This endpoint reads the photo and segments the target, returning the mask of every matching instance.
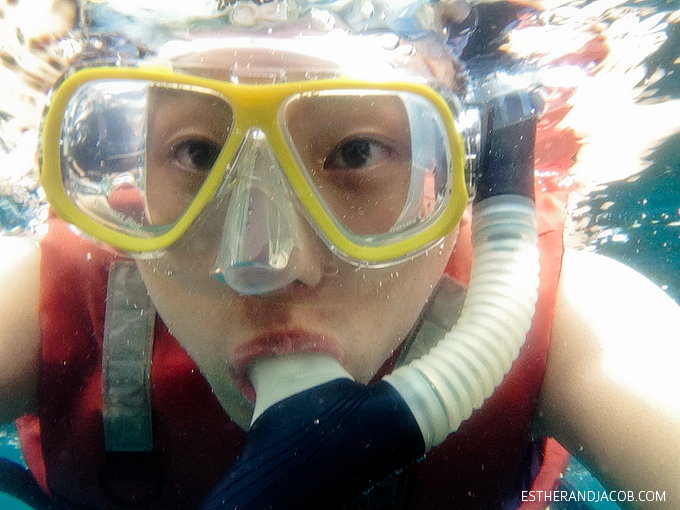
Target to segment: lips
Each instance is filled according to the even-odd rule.
[[[333,337],[303,330],[288,330],[290,331],[275,332],[263,334],[236,348],[231,365],[235,373],[235,378],[241,390],[248,399],[255,402],[255,392],[247,374],[249,366],[257,359],[267,356],[281,356],[289,354],[311,352],[329,354],[342,364],[344,357],[344,352]]]

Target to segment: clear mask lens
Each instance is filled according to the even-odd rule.
[[[302,94],[292,98],[281,109],[281,125],[295,151],[297,161],[338,227],[359,243],[377,243],[418,230],[438,215],[448,199],[450,159],[446,133],[438,111],[428,101],[414,93],[351,89]]]
[[[212,91],[161,83],[127,80],[102,80],[85,83],[72,96],[67,105],[62,126],[61,165],[64,188],[78,208],[91,218],[121,232],[137,237],[153,237],[165,232],[181,217],[198,193],[226,142],[232,125],[233,113],[226,100]]]

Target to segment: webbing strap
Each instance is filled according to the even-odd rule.
[[[397,366],[406,365],[428,353],[453,327],[459,318],[466,292],[466,288],[448,275],[444,275],[428,301],[414,327],[405,341],[403,350],[396,364]]]
[[[151,359],[155,318],[155,309],[149,297],[136,265],[132,262],[116,260],[111,266],[109,272],[103,347],[103,418],[105,447],[108,452],[147,452],[153,450],[150,379]]]

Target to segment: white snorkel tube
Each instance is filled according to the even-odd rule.
[[[370,386],[357,384],[333,358],[317,354],[265,359],[255,365],[251,376],[258,398],[251,428],[240,456],[205,503],[203,509],[269,508],[284,509],[334,507],[361,489],[422,456],[430,448],[442,442],[488,398],[510,370],[529,331],[538,295],[538,259],[536,217],[533,199],[533,148],[540,100],[527,93],[517,92],[492,99],[486,106],[482,124],[483,136],[472,221],[473,262],[470,283],[460,317],[450,332],[426,355],[386,376],[380,383]]]

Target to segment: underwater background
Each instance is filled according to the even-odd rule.
[[[600,0],[563,2],[559,0],[525,0],[529,3],[480,3],[480,23],[462,53],[473,73],[503,74],[505,79],[515,80],[515,86],[540,86],[552,94],[558,91],[568,112],[558,128],[571,134],[578,146],[569,154],[559,154],[572,160],[562,165],[559,185],[571,190],[566,244],[574,248],[592,250],[617,259],[645,274],[678,302],[680,298],[680,74],[680,0]],[[0,235],[40,234],[47,210],[36,180],[35,150],[45,91],[59,76],[72,49],[59,37],[72,22],[73,0],[0,0]]]
[[[519,87],[540,87],[545,92],[558,138],[543,140],[542,164],[536,164],[540,179],[567,197],[568,216],[564,244],[573,248],[594,251],[616,259],[644,274],[680,304],[680,59],[680,0],[588,0],[567,2],[548,0],[541,2],[479,4],[480,23],[463,52],[474,75],[497,75]],[[72,21],[73,3],[69,0],[0,0],[0,235],[40,236],[48,210],[36,178],[35,150],[46,88],[59,76],[72,49],[59,36]],[[578,462],[571,463],[562,483],[577,490],[598,490],[597,482]],[[13,425],[0,426],[0,457],[23,463]],[[619,508],[612,502],[599,502],[595,508],[583,502],[552,504],[553,510],[605,510]],[[23,510],[29,507],[0,494],[0,509]]]

